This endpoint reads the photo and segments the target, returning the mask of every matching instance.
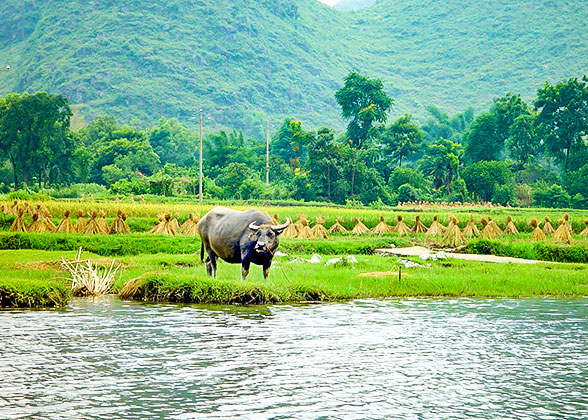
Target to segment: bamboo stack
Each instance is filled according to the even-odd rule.
[[[532,231],[531,241],[542,241],[546,239],[545,233],[538,227],[539,223],[536,218],[532,218],[530,222],[530,226],[534,228],[533,233]]]
[[[553,239],[554,242],[561,243],[571,244],[573,241],[569,228],[566,223],[566,219],[560,219],[559,225],[554,234]]]
[[[17,209],[17,216],[13,222],[10,228],[10,232],[27,232],[27,228],[25,223],[22,217],[24,213],[24,208],[21,208]]]
[[[78,209],[78,218],[75,223],[74,227],[78,233],[82,233],[84,230],[87,224],[85,217],[84,211],[80,209],[79,211]]]
[[[471,238],[480,234],[480,232],[478,228],[475,223],[473,215],[470,215],[470,219],[463,231],[463,234],[465,238]]]
[[[363,224],[359,218],[355,217],[354,218],[354,219],[356,223],[352,230],[352,233],[358,235],[364,234],[370,231],[369,230],[369,229]]]
[[[511,216],[507,216],[507,220],[508,222],[506,227],[505,228],[504,233],[508,234],[517,235],[520,233],[514,224]]]
[[[440,235],[443,234],[446,229],[442,224],[438,222],[438,219],[436,214],[433,219],[433,221],[426,234],[428,236]]]
[[[329,233],[346,233],[348,232],[346,228],[341,224],[342,222],[342,217],[338,217],[335,224],[332,225],[329,229]]]
[[[381,214],[380,217],[380,221],[373,229],[372,227],[371,233],[378,234],[383,234],[388,233],[393,231],[393,227],[387,224],[386,223],[384,218]]]
[[[487,219],[483,218],[482,217],[481,222],[481,223],[483,227],[481,234],[482,237],[486,239],[493,240],[495,239],[496,235],[496,233],[494,229],[490,224]]]
[[[547,216],[545,216],[545,223],[542,230],[545,235],[549,235],[554,233],[555,231],[550,221],[550,218]]]
[[[61,233],[75,233],[77,232],[69,216],[70,216],[70,210],[65,210],[64,215],[64,217],[57,227],[56,232]]]
[[[320,216],[318,217],[317,217],[315,226],[311,229],[311,235],[313,239],[323,239],[328,238],[328,233],[325,227],[324,226],[325,218],[321,216]]]
[[[404,223],[402,215],[398,215],[397,218],[398,222],[396,226],[394,228],[394,232],[398,233],[401,236],[407,235],[411,233],[411,231],[409,227]]]
[[[417,215],[415,219],[415,223],[411,230],[414,233],[426,233],[428,229],[425,225],[421,222],[420,215]]]

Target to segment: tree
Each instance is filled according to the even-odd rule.
[[[188,130],[180,124],[178,120],[174,118],[169,119],[161,118],[158,122],[158,126],[148,131],[147,136],[149,142],[161,160],[162,165],[169,163],[173,163],[182,166],[190,166],[196,163],[195,157],[197,151],[196,139],[194,133]]]
[[[531,114],[522,114],[515,118],[509,129],[509,136],[506,141],[507,148],[512,156],[523,165],[527,163],[531,157],[535,156],[539,152],[541,144],[541,140],[537,132],[537,129],[535,121],[535,115]]]
[[[506,204],[505,197],[508,198],[509,190],[514,196],[514,176],[509,166],[506,162],[492,161],[480,161],[465,167],[462,173],[462,176],[469,192],[474,194],[485,201],[494,201],[492,197],[500,196],[499,200],[502,204]],[[496,192],[501,192],[498,196]]]
[[[411,119],[411,115],[407,114],[394,121],[390,126],[385,129],[381,139],[384,144],[385,151],[389,153],[393,159],[398,162],[398,167],[402,167],[402,159],[411,155],[417,152],[421,149],[423,138],[423,133],[420,129]]]
[[[564,172],[575,169],[569,167],[570,158],[575,154],[583,152],[586,148],[586,137],[588,133],[588,78],[585,74],[580,81],[575,77],[562,81],[556,85],[552,85],[546,82],[542,88],[538,90],[537,98],[534,104],[539,113],[536,121],[546,130],[545,144],[548,152],[559,161]]]
[[[322,127],[317,130],[317,134],[313,141],[308,145],[308,155],[309,157],[306,168],[310,170],[312,175],[311,180],[316,187],[317,194],[322,196],[321,198],[332,201],[332,185],[341,175],[341,163],[342,159],[340,145],[335,141],[333,130],[327,127]]]
[[[465,149],[465,157],[466,161],[471,162],[498,160],[500,153],[504,147],[504,139],[498,134],[498,119],[494,113],[485,113],[478,116],[472,123],[469,129],[464,135]]]
[[[440,139],[428,147],[427,152],[421,162],[421,168],[425,174],[433,177],[433,186],[438,189],[443,188],[451,195],[452,189],[452,185],[455,180],[459,179],[459,170],[464,151],[461,145],[445,139]]]
[[[315,135],[311,132],[307,132],[302,129],[302,122],[286,118],[275,135],[272,140],[271,147],[272,153],[276,154],[289,164],[292,170],[303,165],[306,161],[307,157],[307,147],[309,143],[313,141]]]
[[[523,101],[520,95],[515,95],[511,93],[507,93],[504,97],[495,98],[490,112],[496,116],[496,134],[503,144],[509,136],[511,126],[518,117],[530,115],[532,111],[531,107]]]
[[[70,151],[72,138],[68,136],[70,118],[72,114],[67,98],[61,95],[51,95],[45,92],[38,92],[33,95],[23,94],[8,94],[0,103],[0,146],[11,163],[13,168],[15,188],[18,188],[19,182],[18,173],[22,174],[24,184],[28,184],[32,173],[38,172],[40,181],[42,176],[47,177],[48,166],[52,163],[63,165],[67,163],[63,159],[69,160],[71,153],[64,153],[64,150]]]

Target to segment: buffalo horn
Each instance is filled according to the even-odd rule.
[[[254,231],[256,231],[261,227],[254,222],[252,222],[251,224],[250,222],[249,229],[250,229]]]
[[[273,225],[272,224],[271,229],[275,231],[279,230],[283,230],[287,227],[288,227],[291,222],[289,218],[286,218],[286,222],[283,224],[277,225]]]

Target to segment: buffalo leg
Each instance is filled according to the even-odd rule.
[[[243,261],[242,264],[242,281],[245,281],[248,274],[249,273],[250,263],[249,261]]]
[[[266,279],[268,278],[271,265],[271,260],[263,265],[263,271],[264,279]]]
[[[206,251],[208,255],[205,261],[206,268],[207,272],[208,275],[214,278],[216,278],[217,256],[212,249],[211,249],[207,247]]]
[[[218,256],[217,258],[216,254],[212,254],[210,258],[211,268],[212,273],[212,277],[216,279],[217,269],[217,262]]]

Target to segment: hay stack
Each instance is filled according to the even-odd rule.
[[[176,231],[171,224],[171,215],[169,212],[159,216],[160,223],[147,233],[160,234],[174,236],[176,235]]]
[[[87,224],[87,222],[84,216],[85,216],[84,211],[80,209],[78,212],[78,218],[74,226],[76,232],[81,233],[83,232]]]
[[[451,215],[451,220],[444,237],[444,241],[449,245],[455,247],[461,245],[465,242],[464,236],[462,234],[461,230],[458,225],[458,221],[456,217]]]
[[[463,234],[465,238],[471,238],[480,234],[480,232],[474,221],[474,219],[473,215],[470,215],[470,219],[463,231]]]
[[[112,234],[130,234],[130,229],[126,223],[127,215],[119,209],[117,212],[117,218],[113,222],[110,228],[109,232]]]
[[[422,223],[420,219],[420,215],[417,215],[415,221],[415,223],[412,229],[411,228],[412,232],[417,233],[423,233],[427,232],[428,228]]]
[[[332,233],[346,233],[348,232],[346,228],[341,224],[342,220],[342,217],[338,217],[336,223],[330,227],[329,232]]]
[[[274,214],[272,218],[272,224],[277,225],[279,224],[279,218],[277,214]]]
[[[295,223],[291,223],[283,232],[281,236],[283,238],[296,238],[298,234],[298,230]]]
[[[435,215],[433,219],[433,221],[431,225],[426,233],[427,236],[439,235],[443,234],[446,229],[443,225],[438,222],[438,219],[436,215]]]
[[[542,241],[546,239],[545,234],[538,226],[539,226],[539,222],[534,218],[533,217],[530,221],[530,226],[534,228],[531,238],[532,241]]]
[[[409,227],[403,222],[403,216],[398,214],[397,218],[398,222],[396,226],[394,228],[394,232],[398,233],[401,237],[402,236],[412,233]]]
[[[565,214],[564,217],[564,223],[568,229],[568,230],[571,236],[572,235],[574,234],[569,218],[569,215],[567,214]]]
[[[8,214],[15,215],[17,214],[19,207],[18,200],[14,200],[12,205],[13,206],[9,207]]]
[[[496,232],[492,226],[490,224],[485,218],[481,218],[481,223],[483,227],[481,234],[482,237],[486,239],[494,240],[496,236]]]
[[[553,234],[555,231],[555,230],[550,222],[550,218],[547,216],[545,216],[545,223],[542,230],[545,235]]]
[[[520,233],[514,224],[511,216],[507,216],[507,220],[508,222],[506,227],[505,228],[504,233],[508,234],[517,235]]]
[[[298,233],[297,238],[302,239],[311,239],[313,238],[312,233],[312,231],[308,224],[308,222],[306,218],[301,218],[299,222],[300,222],[299,226],[301,226],[298,231]]]
[[[498,236],[504,234],[504,233],[502,230],[490,216],[488,219],[488,224],[494,231],[496,236]]]
[[[325,218],[321,216],[317,217],[315,226],[311,229],[311,234],[312,238],[317,239],[323,239],[328,238],[328,233],[325,227],[324,226]]]
[[[65,210],[64,215],[64,217],[57,227],[56,232],[61,233],[75,233],[77,232],[69,216],[70,216],[70,210]]]
[[[581,237],[588,237],[588,219],[584,221],[586,227],[580,234]]]
[[[31,224],[27,229],[28,232],[43,233],[48,231],[47,227],[44,222],[44,221],[40,216],[40,215],[36,213],[32,215],[32,219],[33,219]]]
[[[308,227],[308,219],[303,215],[297,215],[297,218],[295,223],[293,224],[296,226],[297,232],[300,232],[304,225],[307,225]]]
[[[380,216],[380,223],[379,223],[373,228],[372,228],[371,232],[375,234],[382,234],[391,232],[394,230],[393,227],[386,224],[383,216],[381,214]]]
[[[41,206],[41,204],[38,204],[32,213],[38,215],[38,220],[41,220],[44,224],[47,232],[54,232],[57,230],[57,226],[53,223],[50,212],[48,210],[45,206]]]
[[[361,220],[356,217],[354,217],[356,224],[353,228],[352,231],[353,234],[360,235],[369,232],[369,230],[361,221]]]
[[[10,214],[11,210],[11,208],[5,203],[3,203],[1,207],[2,211],[2,213],[6,215]]]
[[[180,227],[181,231],[184,235],[191,236],[195,236],[199,235],[199,233],[197,225],[199,220],[200,220],[200,216],[196,215],[190,214],[188,220]]]
[[[27,228],[22,217],[24,213],[24,209],[20,207],[17,211],[17,216],[13,222],[10,228],[10,232],[27,232]]]
[[[98,215],[98,211],[93,211],[93,212],[90,219],[86,225],[82,233],[87,234],[107,234],[108,232],[107,230],[103,230],[103,228],[97,219]]]
[[[572,244],[573,240],[565,219],[560,219],[559,225],[554,234],[553,238],[554,242],[561,243]]]
[[[102,210],[100,210],[99,213],[99,217],[97,221],[98,225],[99,225],[101,230],[105,233],[107,233],[111,230],[110,229],[107,222],[105,218],[106,214],[106,212]]]
[[[177,218],[177,212],[176,214],[175,212],[174,217],[170,222],[171,225],[177,233],[178,232],[180,231],[180,226],[179,222]]]

